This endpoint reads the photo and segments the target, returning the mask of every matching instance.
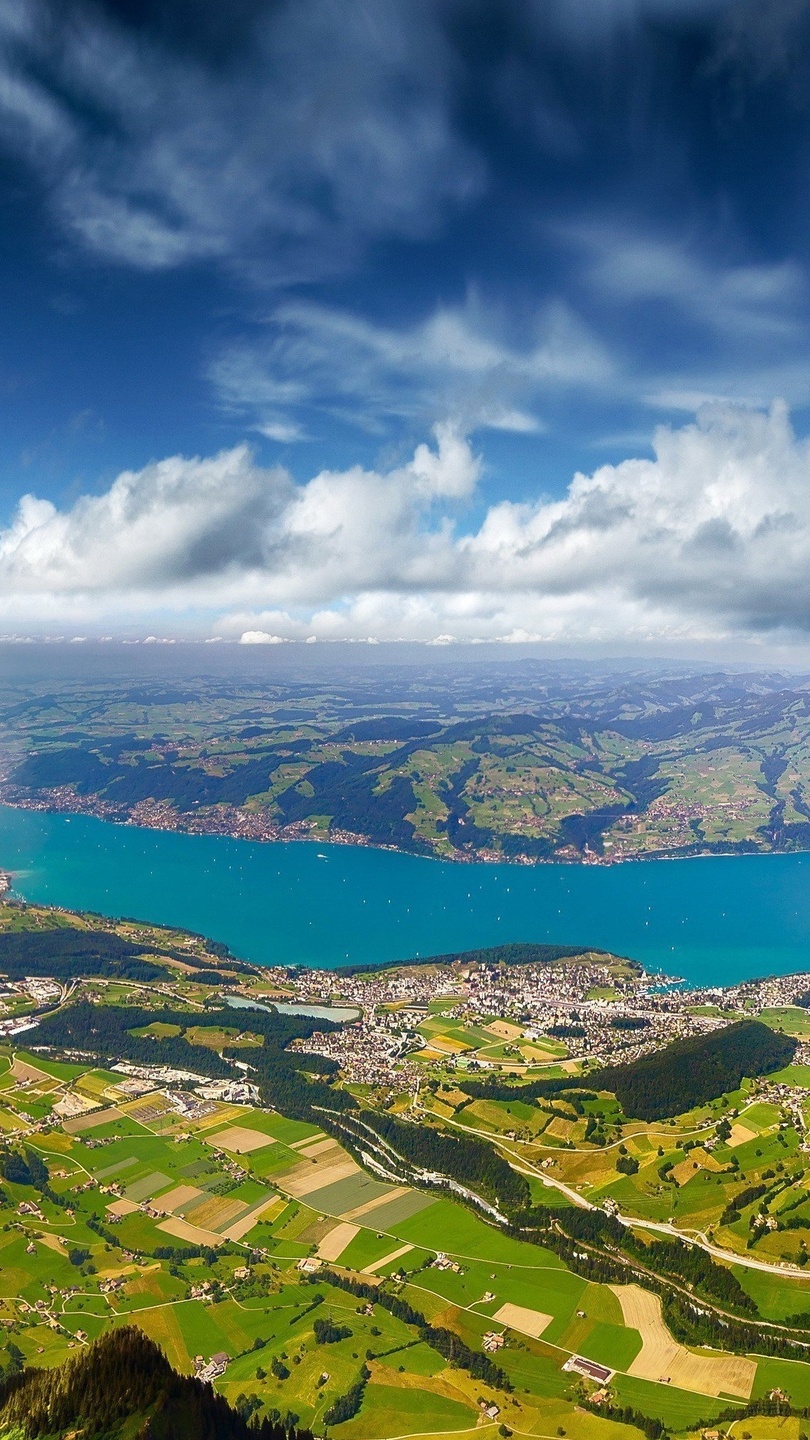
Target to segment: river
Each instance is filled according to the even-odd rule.
[[[462,865],[372,849],[297,843],[260,843],[117,826],[88,817],[28,812],[0,806],[0,868],[15,873],[15,892],[33,901],[183,926],[227,943],[235,954],[258,963],[332,967],[349,962],[366,963],[523,940],[562,942],[610,949],[697,984],[728,984],[743,978],[810,968],[810,853],[627,863],[610,867]]]

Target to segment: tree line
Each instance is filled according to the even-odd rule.
[[[525,942],[514,942],[496,946],[434,955],[412,957],[407,959],[384,961],[380,963],[349,965],[336,967],[335,973],[349,976],[377,972],[391,968],[433,965],[438,966],[467,965],[498,966],[518,966],[534,964],[551,964],[563,959],[575,958],[586,953],[607,953],[590,951],[583,947]]]
[[[163,977],[161,968],[143,957],[145,953],[158,953],[152,947],[128,940],[113,932],[60,925],[50,929],[13,931],[0,934],[0,971],[14,982],[33,976],[67,980],[89,976],[124,979],[146,983]]]
[[[404,1159],[421,1169],[439,1172],[470,1188],[482,1192],[484,1197],[510,1211],[528,1205],[530,1195],[527,1179],[513,1169],[495,1149],[483,1141],[467,1136],[451,1136],[427,1126],[403,1122],[389,1115],[365,1111],[363,1121],[387,1142]]]
[[[399,1296],[391,1294],[382,1287],[351,1279],[345,1275],[327,1269],[321,1271],[316,1279],[312,1276],[312,1284],[325,1282],[368,1302],[380,1306],[402,1322],[417,1329],[419,1338],[436,1350],[453,1366],[466,1370],[472,1377],[501,1390],[511,1392],[513,1387],[508,1375],[484,1353],[470,1349],[456,1332],[431,1325],[423,1313]]]

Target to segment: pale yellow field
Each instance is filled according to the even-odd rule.
[[[260,1219],[270,1222],[279,1217],[288,1203],[280,1197],[276,1197],[267,1202],[250,1208],[245,1214],[241,1216],[232,1224],[222,1230],[223,1237],[235,1241],[239,1241],[257,1224]]]
[[[217,1104],[217,1108],[208,1115],[195,1120],[194,1127],[196,1132],[209,1131],[227,1122],[238,1122],[243,1116],[243,1108],[224,1102]],[[180,1116],[177,1121],[180,1123]]]
[[[246,1154],[276,1143],[274,1138],[246,1127],[233,1126],[225,1130],[205,1137],[206,1143],[239,1154]]]
[[[411,1251],[415,1247],[410,1244],[405,1244],[390,1252],[378,1260],[363,1268],[361,1272],[366,1275],[373,1275],[379,1270],[388,1264],[400,1258]]]
[[[122,1111],[116,1107],[111,1107],[106,1109],[96,1110],[89,1114],[76,1117],[63,1121],[63,1129],[70,1134],[77,1134],[118,1119],[122,1118]]]
[[[203,1228],[218,1229],[241,1216],[248,1208],[243,1201],[226,1199],[215,1196],[194,1209],[192,1223]]]
[[[65,1253],[64,1247],[65,1243],[62,1237],[51,1233],[41,1232],[36,1237],[37,1241],[61,1255]]]
[[[222,1243],[223,1237],[216,1232],[208,1230],[190,1223],[178,1217],[172,1217],[161,1222],[158,1227],[161,1231],[195,1244],[208,1245],[217,1245]]]
[[[100,1279],[106,1279],[115,1276],[125,1277],[137,1273],[137,1267],[130,1263],[99,1270],[98,1274]]]
[[[522,1037],[523,1031],[521,1027],[503,1020],[497,1020],[485,1027],[488,1032],[501,1039],[508,1041],[514,1040]]]
[[[331,1155],[333,1160],[346,1155],[346,1153],[338,1141],[332,1137],[321,1137],[315,1140],[310,1139],[297,1147],[299,1155],[304,1156],[311,1146],[317,1144],[319,1148],[316,1159],[322,1164]],[[303,1161],[296,1167],[302,1171],[305,1167]],[[310,1156],[310,1160],[314,1157]]]
[[[687,1157],[672,1169],[671,1174],[680,1187],[702,1170],[716,1172],[723,1168],[713,1155],[697,1147]]]
[[[182,1372],[188,1373],[191,1369],[189,1354],[176,1317],[172,1312],[172,1307],[162,1306],[140,1310],[138,1316],[138,1324],[164,1351],[171,1364]]]
[[[743,1144],[750,1140],[756,1138],[756,1132],[739,1123],[732,1124],[730,1136],[727,1143],[732,1148]]]
[[[330,1138],[322,1138],[301,1146],[298,1153],[309,1159],[315,1158],[333,1149],[335,1145],[335,1141]]]
[[[296,1166],[285,1175],[281,1176],[276,1183],[280,1189],[293,1196],[299,1198],[358,1173],[360,1168],[346,1153],[337,1142],[331,1142],[330,1147],[314,1160],[306,1161]]]
[[[180,1184],[160,1197],[159,1201],[152,1202],[155,1209],[170,1213],[180,1209],[191,1201],[205,1193],[197,1187],[189,1184]]]
[[[528,1043],[519,1045],[519,1052],[527,1062],[538,1061],[547,1061],[555,1058],[556,1052],[550,1047],[545,1047],[536,1043]]]
[[[125,1198],[120,1198],[107,1205],[107,1211],[111,1214],[120,1216],[124,1216],[135,1212],[138,1208],[136,1203]]]
[[[326,1138],[323,1131],[317,1131],[313,1134],[290,1143],[289,1148],[299,1151],[313,1143]]]
[[[31,1081],[38,1083],[45,1082],[49,1088],[59,1085],[59,1081],[44,1071],[27,1062],[15,1057],[10,1072],[15,1079]]]
[[[510,1303],[504,1303],[492,1318],[496,1321],[533,1338],[539,1338],[552,1320],[553,1316],[525,1307]]]
[[[576,1122],[560,1116],[555,1116],[546,1128],[546,1133],[560,1139],[569,1139]]]
[[[698,1354],[688,1350],[674,1340],[662,1318],[660,1297],[634,1285],[610,1285],[620,1302],[625,1326],[639,1331],[643,1347],[628,1369],[629,1375],[655,1381],[666,1381],[679,1388],[710,1396],[728,1395],[748,1400],[751,1394],[757,1367],[755,1362],[743,1356]]]
[[[317,1257],[326,1261],[335,1262],[359,1232],[360,1227],[346,1222],[341,1222],[330,1229],[317,1245]]]
[[[385,1193],[360,1205],[345,1213],[344,1219],[353,1220],[363,1217],[382,1205],[409,1193],[410,1187],[406,1186],[397,1186],[392,1188]]]
[[[440,1053],[445,1053],[454,1054],[461,1053],[471,1048],[469,1044],[446,1035],[431,1036],[429,1044],[432,1049]]]

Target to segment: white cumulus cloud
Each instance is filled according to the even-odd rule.
[[[263,470],[244,446],[204,460],[174,457],[119,476],[103,495],[83,497],[68,509],[25,495],[0,539],[0,620],[6,630],[73,624],[80,633],[141,622],[142,631],[213,634],[250,644],[338,639],[417,640],[439,644],[468,640],[643,642],[776,637],[806,641],[810,628],[810,441],[795,437],[785,405],[776,402],[767,413],[728,405],[705,407],[694,424],[656,432],[654,459],[633,459],[575,476],[563,497],[520,504],[505,501],[484,508],[481,520],[480,463],[467,440],[450,425],[437,426],[432,442],[420,444],[409,462],[388,470],[323,471],[299,485],[282,469]]]

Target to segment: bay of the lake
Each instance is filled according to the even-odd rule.
[[[510,941],[547,941],[606,948],[699,985],[726,984],[759,975],[810,969],[810,853],[627,863],[613,866],[456,864],[367,848],[295,843],[261,843],[118,826],[87,817],[31,812],[0,806],[0,868],[13,872],[15,893],[33,901],[186,927],[228,944],[235,955],[258,963],[332,967],[483,947]]]

